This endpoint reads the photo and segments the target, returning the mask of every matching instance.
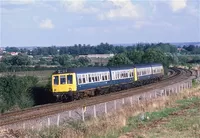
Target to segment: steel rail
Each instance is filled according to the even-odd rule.
[[[25,109],[20,111],[5,113],[0,115],[0,126],[2,126],[24,121],[29,120],[35,119],[41,117],[43,117],[54,114],[69,110],[75,109],[83,106],[88,106],[117,99],[126,97],[130,95],[141,93],[149,90],[156,87],[162,87],[169,84],[173,83],[176,81],[180,81],[180,79],[184,79],[187,78],[193,74],[190,71],[178,69],[173,68],[174,72],[169,78],[166,78],[159,82],[146,85],[139,87],[133,88],[126,90],[119,91],[114,93],[107,94],[89,98],[72,102],[66,103],[58,103],[43,105]]]

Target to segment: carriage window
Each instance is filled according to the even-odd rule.
[[[91,79],[91,75],[89,73],[89,82],[93,81]]]
[[[97,76],[95,76],[95,81],[97,81]]]
[[[138,76],[141,76],[142,74],[140,70],[137,72]]]
[[[107,80],[107,73],[105,76],[105,80]]]
[[[102,80],[105,80],[104,76],[102,76]]]
[[[60,84],[66,84],[66,76],[65,75],[61,75],[60,78]]]
[[[100,77],[98,73],[98,75],[97,80],[100,81]]]
[[[83,83],[86,83],[86,79],[84,77],[83,79]]]
[[[86,81],[84,77],[83,79],[83,83],[86,83]]]
[[[59,83],[58,76],[54,76],[54,85],[58,85]]]
[[[92,74],[92,82],[96,81],[95,80],[94,74]]]
[[[126,73],[126,77],[128,77],[128,73]]]
[[[122,72],[120,78],[123,78],[123,74]]]
[[[81,83],[86,83],[85,75],[82,75],[82,80],[83,82]]]
[[[72,75],[67,75],[67,82],[68,84],[72,84],[73,82],[73,80]]]

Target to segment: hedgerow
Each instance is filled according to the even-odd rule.
[[[31,88],[37,84],[38,80],[36,77],[32,76],[27,76],[21,77],[13,75],[9,75],[1,77],[0,78],[0,111],[1,113],[14,108],[19,109],[26,108],[24,107],[29,107],[34,105],[34,100],[31,92]]]

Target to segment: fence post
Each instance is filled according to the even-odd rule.
[[[84,110],[83,106],[82,109],[82,120],[85,121]]]
[[[140,102],[140,97],[138,97],[138,105]]]
[[[164,91],[164,96],[167,96],[167,87]]]
[[[97,117],[96,114],[96,105],[93,106],[94,115],[95,119]]]
[[[69,117],[71,117],[71,109],[69,112]]]
[[[131,107],[133,106],[133,99],[131,95],[130,99]]]
[[[105,101],[105,114],[107,114],[107,103]]]
[[[60,114],[58,114],[57,121],[57,126],[59,126],[60,118]]]
[[[154,91],[154,97],[157,98],[157,91]]]
[[[114,107],[115,111],[117,108],[116,104],[116,100],[114,100]]]
[[[48,118],[48,126],[50,126],[50,118]]]
[[[25,123],[23,123],[23,128],[25,131]]]

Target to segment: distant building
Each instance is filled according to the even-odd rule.
[[[81,57],[92,58],[110,58],[114,56],[114,54],[90,54],[86,55],[80,55],[77,57]]]
[[[115,55],[113,54],[89,54],[87,55],[79,55],[78,58],[85,57],[83,58],[88,58],[90,60],[91,64],[96,65],[107,65],[108,62],[110,58],[111,58]]]
[[[19,52],[10,52],[10,55],[15,56],[19,54]]]
[[[179,52],[183,50],[183,48],[177,48],[177,49]]]

